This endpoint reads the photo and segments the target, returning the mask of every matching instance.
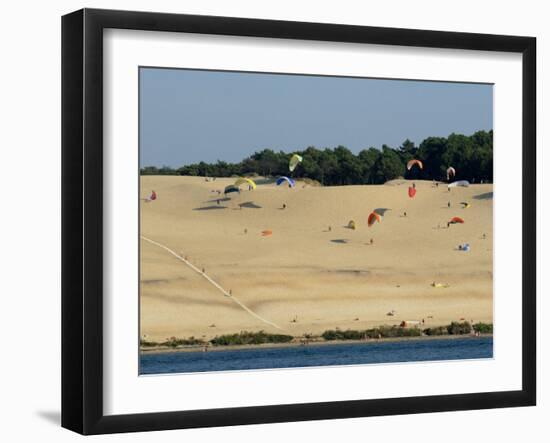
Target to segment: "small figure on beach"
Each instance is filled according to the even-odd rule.
[[[373,245],[374,243],[374,242],[373,238],[371,238],[369,243],[371,244],[369,245]]]
[[[232,297],[232,289],[229,289],[229,293],[228,291],[230,297],[231,295]]]
[[[414,190],[416,187],[416,186],[414,182],[413,182],[412,186]]]
[[[484,241],[486,239],[486,235],[487,234],[483,233],[482,238]]]
[[[286,205],[287,204],[283,203],[282,208],[283,210],[286,209]]]
[[[202,271],[202,273],[205,274],[205,269],[203,266]]]
[[[216,202],[217,202],[217,205],[220,205],[220,201],[218,198]]]
[[[328,226],[328,232],[331,232],[332,229],[331,226]]]
[[[248,232],[247,228],[244,229],[244,234],[247,234]]]
[[[403,216],[406,217],[407,217],[407,213],[408,212],[404,211]]]
[[[451,206],[451,202],[449,200],[448,202],[448,208],[452,207]]]
[[[157,195],[155,191],[153,189],[151,193],[148,197],[145,198],[146,203],[147,202],[151,202],[157,199]]]

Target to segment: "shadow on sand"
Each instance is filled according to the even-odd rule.
[[[260,206],[251,201],[249,201],[239,204],[240,207],[254,209],[259,209],[263,207],[261,206]]]
[[[344,244],[348,243],[348,240],[346,239],[331,239],[330,241],[334,243],[340,244]]]
[[[212,206],[207,206],[203,207],[193,208],[194,211],[201,211],[216,210],[225,209],[228,207],[216,205],[210,205]]]
[[[372,212],[374,212],[380,215],[380,216],[384,216],[387,211],[391,211],[391,208],[377,208]]]
[[[493,199],[493,191],[473,196],[474,199],[479,200],[488,200]]]
[[[226,202],[231,200],[231,198],[227,197],[221,197],[221,198],[209,200],[203,203],[217,203],[218,201],[221,202]]]

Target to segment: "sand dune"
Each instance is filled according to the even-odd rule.
[[[267,183],[227,199],[215,192],[233,183],[235,179],[219,179],[207,182],[201,177],[143,176],[141,180],[142,199],[153,189],[158,193],[158,200],[141,205],[141,233],[187,259],[254,312],[279,326],[290,334],[319,333],[329,328],[363,328],[383,324],[395,324],[403,320],[425,320],[427,325],[445,324],[453,320],[492,321],[492,185],[473,185],[467,188],[455,188],[449,193],[445,185],[435,186],[430,182],[415,181],[418,192],[413,200],[407,194],[408,181],[396,181],[380,186],[304,187],[300,181],[294,189]],[[250,314],[182,262],[161,248],[141,240],[141,334],[151,340],[163,340],[168,337],[207,337],[246,330],[280,331]],[[376,208],[389,208],[380,224],[367,228],[367,215]],[[446,226],[453,216],[461,216],[466,224]],[[456,251],[457,245],[466,242],[471,245],[471,252]],[[431,287],[433,281],[448,284],[448,288]],[[346,227],[350,220],[357,222],[356,231]],[[461,201],[470,201],[471,207],[462,209]],[[272,236],[261,236],[263,230],[272,230]],[[392,318],[385,314],[393,309],[397,312]]]

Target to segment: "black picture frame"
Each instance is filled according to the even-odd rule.
[[[94,434],[297,421],[525,406],[536,405],[536,38],[526,37],[400,29],[207,16],[83,9],[64,16],[62,20],[62,426],[82,434]],[[103,78],[103,30],[109,28],[291,39],[506,52],[522,54],[523,77],[522,118],[522,159],[523,228],[522,239],[522,390],[493,392],[299,404],[291,404],[107,416],[103,412],[103,300],[102,296],[103,240],[102,180],[103,172]]]

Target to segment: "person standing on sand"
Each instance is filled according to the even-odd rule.
[[[449,200],[448,202],[448,208],[452,207],[451,206],[451,204]]]
[[[147,198],[143,199],[147,202],[151,202],[157,199],[157,195],[155,191],[153,189],[151,193]]]
[[[374,241],[372,237],[370,240],[370,245],[373,245]]]
[[[287,204],[283,203],[282,208],[283,210],[286,209],[286,205]]]

